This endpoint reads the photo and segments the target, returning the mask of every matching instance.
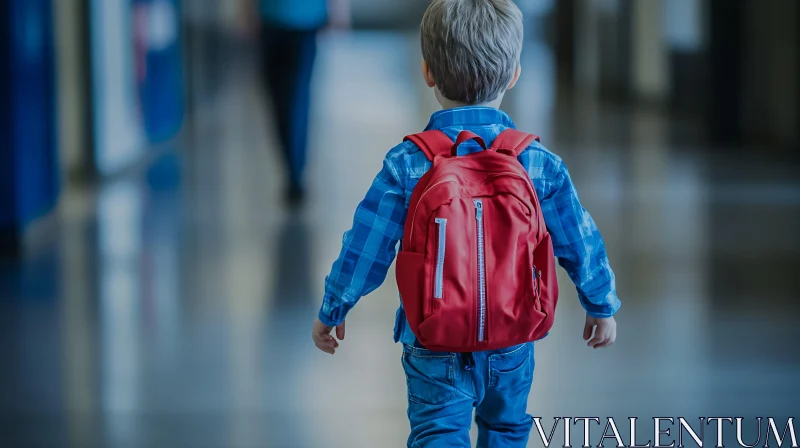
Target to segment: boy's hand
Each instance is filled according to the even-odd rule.
[[[313,325],[312,332],[312,338],[317,348],[324,352],[333,355],[339,346],[338,341],[331,336],[333,328],[324,324],[318,319],[316,319]],[[336,328],[336,336],[339,340],[343,340],[345,336],[345,323],[343,322],[338,326]]]
[[[616,322],[614,317],[604,318],[595,318],[587,315],[583,336],[584,340],[588,341],[587,345],[595,349],[600,348],[607,347],[613,344],[616,339]],[[591,336],[594,328],[594,337]]]

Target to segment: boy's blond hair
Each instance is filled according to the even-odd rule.
[[[441,94],[449,100],[467,104],[479,104],[492,101],[505,92],[513,78],[519,63],[523,39],[523,28],[522,13],[512,0],[433,0],[424,15],[421,27],[422,54],[432,73]]]

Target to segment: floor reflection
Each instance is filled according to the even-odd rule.
[[[315,296],[315,290],[312,286],[317,280],[314,275],[312,268],[311,255],[311,231],[306,219],[301,214],[290,214],[281,226],[277,238],[278,249],[273,258],[281,261],[276,267],[276,278],[271,302],[274,309],[284,312],[295,310],[306,311],[319,306],[320,298]]]

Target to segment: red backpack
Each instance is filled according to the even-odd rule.
[[[551,238],[546,228],[538,199],[528,174],[516,157],[539,137],[510,129],[499,135],[488,150],[480,137],[470,131],[461,131],[455,143],[440,131],[430,131],[406,137],[420,148],[434,164],[419,181],[412,194],[396,269],[398,287],[410,327],[420,343],[431,351],[468,352],[498,349],[543,338],[553,325],[558,290]],[[463,156],[455,156],[458,146],[468,140],[476,141],[486,150]]]

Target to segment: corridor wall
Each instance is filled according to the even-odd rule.
[[[55,107],[54,60],[51,0],[7,0],[0,3],[0,255],[17,254],[21,251],[22,237],[26,226],[52,209],[58,195],[58,167]]]

